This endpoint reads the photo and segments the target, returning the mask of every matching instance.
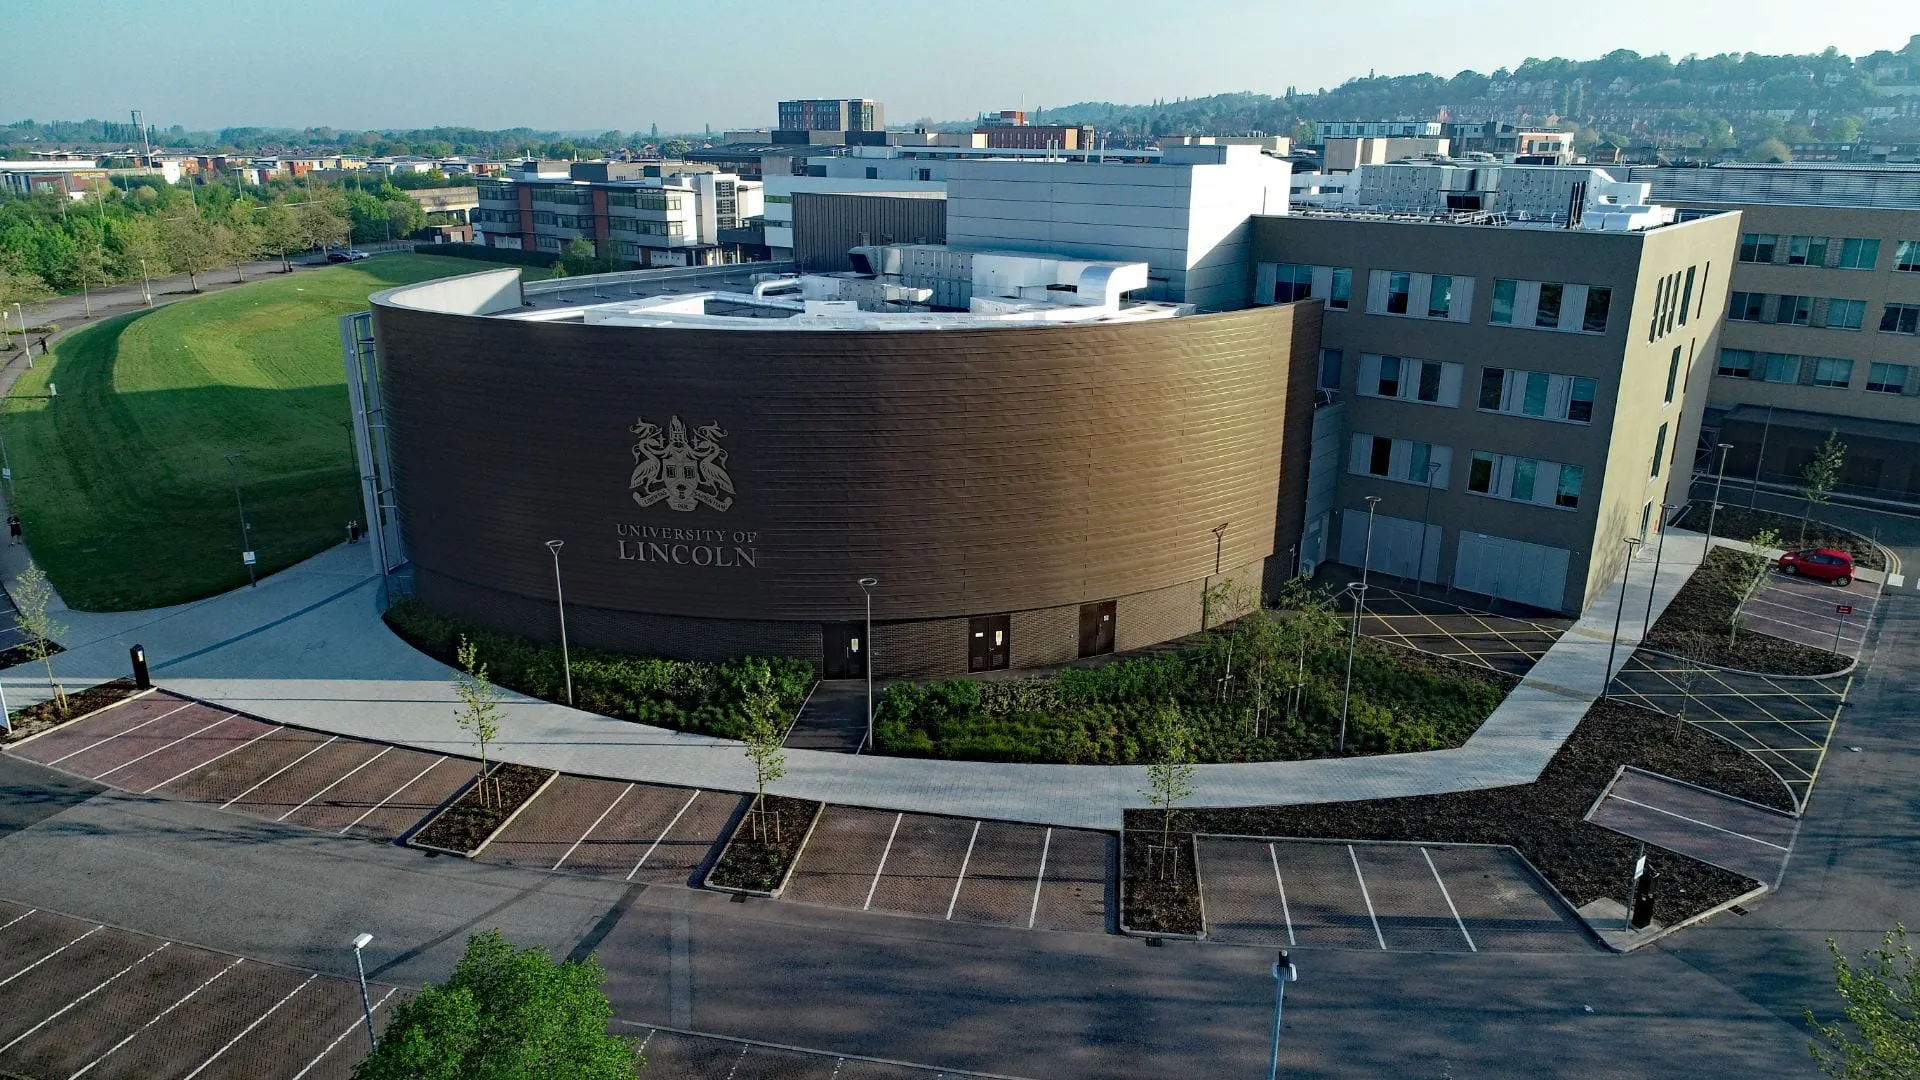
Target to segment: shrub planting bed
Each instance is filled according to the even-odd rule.
[[[1738,606],[1738,589],[1751,579],[1742,568],[1743,553],[1727,548],[1714,548],[1676,595],[1643,642],[1646,646],[1709,664],[1774,675],[1817,676],[1842,671],[1854,662],[1850,658],[1825,650],[1747,630],[1731,633],[1731,622]]]
[[[521,806],[528,802],[556,775],[553,771],[501,762],[489,768],[484,778],[472,784],[407,840],[410,845],[470,856],[479,850]]]
[[[771,895],[781,888],[824,804],[815,801],[768,795],[760,805],[765,811],[765,826],[756,833],[754,812],[744,813],[707,878],[708,886]]]
[[[16,710],[10,714],[11,731],[0,738],[3,742],[15,742],[131,697],[138,690],[130,679],[118,679],[66,695],[69,708],[63,713],[57,711],[51,699]]]
[[[748,657],[713,663],[647,658],[577,647],[570,650],[574,705],[580,709],[652,725],[737,739],[748,725],[749,695],[771,692],[789,716],[800,708],[815,676],[811,664],[798,659]],[[416,600],[406,598],[386,612],[387,625],[416,648],[451,666],[459,666],[456,653],[462,637],[473,643],[492,683],[551,702],[566,702],[565,674],[560,647],[498,632],[429,611]]]
[[[1804,542],[1800,539],[1801,519],[1792,515],[1752,508],[1731,506],[1724,503],[1713,521],[1715,536],[1747,542],[1763,529],[1777,530],[1783,546],[1794,549],[1824,547],[1848,551],[1853,557],[1857,567],[1878,570],[1886,570],[1886,562],[1880,548],[1865,536],[1815,519],[1807,523]],[[1690,503],[1684,519],[1687,528],[1704,531],[1708,522],[1710,504],[1705,502]]]
[[[1199,935],[1204,928],[1191,814],[1177,810],[1173,813],[1170,843],[1162,821],[1162,811],[1154,810],[1137,822],[1132,811],[1127,817],[1129,828],[1123,837],[1124,864],[1122,868],[1125,899],[1121,922],[1128,931],[1161,934]]]
[[[882,754],[967,760],[1117,764],[1149,761],[1154,751],[1153,731],[1173,708],[1185,722],[1196,762],[1223,762],[1304,759],[1335,754],[1346,662],[1344,623],[1319,610],[1254,612],[1181,652],[1117,660],[1097,667],[1064,669],[1049,678],[987,683],[963,679],[891,686],[876,707],[875,743]],[[1509,675],[1362,637],[1354,659],[1346,752],[1357,755],[1421,751],[1459,746],[1471,735],[1518,681]]]
[[[1626,904],[1630,869],[1639,848],[1638,841],[1581,820],[1622,765],[1631,765],[1789,812],[1793,803],[1783,783],[1750,755],[1693,725],[1617,702],[1596,702],[1535,783],[1444,795],[1306,805],[1194,810],[1176,814],[1176,828],[1187,832],[1336,839],[1505,844],[1516,848],[1576,907],[1607,896]],[[1660,879],[1654,917],[1669,926],[1752,890],[1754,881],[1664,849],[1648,846]],[[1159,833],[1158,811],[1132,810],[1126,814],[1127,830]]]
[[[31,662],[38,662],[41,657],[34,655],[30,645],[22,644],[0,651],[0,670]],[[48,641],[47,646],[47,655],[52,656],[65,651],[64,647],[55,642]]]

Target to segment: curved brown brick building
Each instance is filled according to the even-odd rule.
[[[1199,629],[1202,585],[1216,572],[1253,584],[1268,557],[1297,538],[1318,304],[1166,318],[973,328],[964,315],[945,328],[799,330],[615,324],[563,306],[614,284],[521,289],[516,271],[494,271],[380,293],[373,303],[398,502],[420,598],[431,607],[535,637],[557,636],[549,539],[561,539],[570,639],[612,649],[698,659],[770,651],[822,661],[830,674],[857,673],[863,576],[880,579],[873,597],[878,674],[938,674],[1059,662],[1088,652],[1138,647]]]

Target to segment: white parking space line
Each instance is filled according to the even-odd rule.
[[[1477,947],[1464,924],[1447,888],[1426,848],[1422,847],[1421,852],[1439,886],[1453,916],[1471,951],[1478,953]]]
[[[85,992],[55,1012],[5,1044],[0,1046],[0,1054],[41,1030],[63,1015],[82,1004],[96,993],[105,988],[152,957],[170,946],[170,941],[162,944]]]
[[[195,702],[187,702],[168,712],[141,722],[124,730],[98,740],[46,763],[48,766],[52,766],[84,752],[106,744],[124,735],[130,734],[196,704]]]
[[[1369,890],[1357,860],[1357,853],[1352,845],[1347,845],[1351,861],[1363,895],[1379,947],[1383,950],[1387,949],[1370,896]]]
[[[361,770],[372,764],[395,747],[387,746],[371,757],[353,768],[309,797],[300,804],[280,816],[276,821],[282,821],[301,810],[333,789]]]
[[[946,919],[951,921],[957,904],[957,900],[961,890],[981,825],[980,821],[976,820],[963,861],[946,914]]]
[[[221,805],[219,809],[226,809],[261,787],[298,765],[333,742],[338,740],[339,736],[330,736],[327,740],[317,745],[288,764],[252,785]]]
[[[1033,898],[1031,903],[1029,921],[1027,925],[1029,929],[1034,928],[1037,917],[1037,910],[1045,875],[1053,829],[1049,827],[1046,831],[1043,843],[1043,849],[1040,861]]]
[[[68,1080],[77,1080],[127,1044],[193,998],[244,961],[237,958],[173,1003],[154,1015],[142,1026],[122,1039],[83,1067],[70,1075]]]
[[[1609,799],[1629,804],[1712,830],[1723,833],[1783,852],[1789,850],[1787,847],[1690,817],[1670,810],[1648,804],[1614,793],[1609,793]]]
[[[639,869],[643,867],[652,854],[671,832],[683,815],[691,806],[701,792],[697,788],[671,820],[659,836],[655,839],[624,880],[631,881]]]
[[[616,797],[570,847],[556,861],[550,869],[557,870],[608,816],[634,787],[634,783],[628,783]]]
[[[278,727],[273,727],[248,741],[225,751],[206,761],[185,770],[144,790],[141,794],[151,793],[214,763],[231,754],[237,752],[282,729]]]
[[[359,824],[366,818],[383,807],[448,758],[443,754],[373,806],[369,808],[347,825],[340,829],[337,835],[343,835]]]
[[[209,1067],[302,990],[320,977],[316,972],[286,994],[265,1012],[250,1023],[212,1055],[181,1080],[192,1080]]]
[[[0,931],[3,931],[24,919],[30,915],[35,914],[35,909],[28,909],[28,910],[10,920],[3,924],[0,924]]]
[[[1277,858],[1277,845],[1270,842],[1268,846],[1277,887],[1279,894],[1290,947],[1297,945],[1294,930],[1291,922],[1289,906],[1280,869]]]
[[[888,839],[877,867],[862,910],[869,910],[875,895],[900,825],[904,817],[904,813],[897,813]]]
[[[64,945],[63,945],[18,971],[0,980],[0,987],[4,987],[14,980],[24,975],[88,937],[104,928],[104,925],[97,925]]]
[[[331,1041],[305,1066],[290,1080],[302,1080],[319,1065],[322,1060],[343,1041],[363,1025],[365,1017],[356,1017],[349,1026]],[[386,993],[373,1003],[372,1008],[376,1012],[394,995],[398,988],[389,988]]]
[[[101,780],[113,773],[137,763],[160,752],[196,737],[232,719],[237,714],[231,713],[216,721],[157,748],[91,777],[95,780]]]

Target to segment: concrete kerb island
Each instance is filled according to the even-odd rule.
[[[472,740],[455,725],[454,672],[398,639],[381,621],[364,547],[342,545],[247,588],[191,604],[145,612],[101,614],[56,610],[69,629],[55,672],[75,690],[126,675],[128,646],[144,644],[158,684],[185,695],[289,725],[446,753],[466,753]],[[1200,765],[1189,807],[1334,802],[1442,793],[1528,783],[1538,776],[1640,640],[1651,560],[1630,563],[1625,619],[1611,672],[1605,671],[1620,588],[1610,587],[1462,747],[1431,752],[1341,759]],[[1140,766],[1027,765],[897,758],[792,750],[779,794],[837,804],[1105,830],[1119,829],[1124,809],[1145,807],[1146,769]],[[510,694],[495,751],[500,760],[579,775],[738,792],[753,790],[751,764],[731,740],[659,729]],[[1656,620],[1702,557],[1703,536],[1671,529],[1652,610]],[[28,668],[2,674],[15,708],[47,696]],[[9,578],[25,560],[10,551]]]

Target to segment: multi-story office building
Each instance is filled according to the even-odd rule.
[[[1344,414],[1338,437],[1318,440],[1340,460],[1317,474],[1336,489],[1309,495],[1328,510],[1308,519],[1300,555],[1307,568],[1326,557],[1357,566],[1364,560],[1372,504],[1371,568],[1553,610],[1582,611],[1625,565],[1624,536],[1644,537],[1658,525],[1660,503],[1682,501],[1740,226],[1736,214],[1662,225],[1671,215],[1645,213],[1577,228],[1395,220],[1391,215],[1328,211],[1255,218],[1256,303],[1318,301],[1324,305],[1320,382]],[[1338,424],[1337,413],[1323,413],[1323,428]]]
[[[1726,476],[1793,486],[1816,445],[1835,432],[1850,448],[1839,489],[1852,495],[1920,502],[1920,166],[1734,166],[1699,169],[1635,168],[1633,178],[1650,184],[1655,198],[1689,213],[1739,211],[1742,223],[1723,335],[1711,382],[1708,447],[1727,442]]]
[[[881,131],[885,128],[883,103],[872,99],[807,99],[782,101],[777,104],[778,128],[786,130],[811,131]]]
[[[1329,138],[1411,138],[1434,139],[1445,137],[1447,125],[1439,121],[1319,121],[1314,124],[1315,138],[1322,141]]]
[[[477,208],[470,212],[478,243],[500,248],[557,253],[576,237],[590,240],[601,257],[618,259],[639,266],[711,265],[729,260],[718,234],[762,213],[760,185],[725,173],[701,172],[651,177],[635,175],[645,167],[581,163],[595,179],[537,171],[520,173],[513,179],[479,181]],[[612,168],[618,178],[607,178]]]

